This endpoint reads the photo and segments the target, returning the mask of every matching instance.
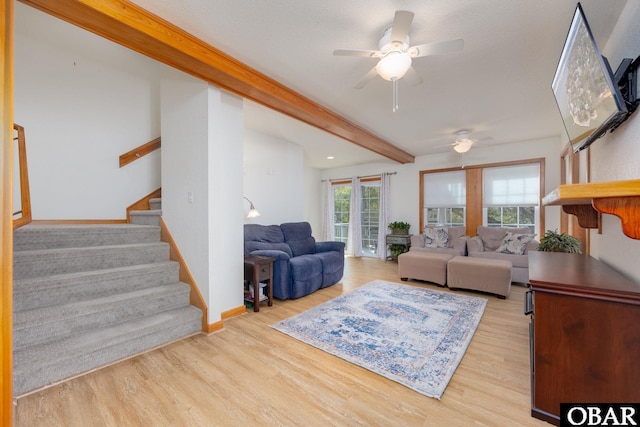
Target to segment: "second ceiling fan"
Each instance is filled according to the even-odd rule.
[[[338,49],[333,52],[335,56],[353,56],[375,58],[379,59],[377,65],[368,72],[354,87],[358,89],[362,88],[377,75],[393,83],[393,112],[398,110],[397,81],[404,77],[410,85],[417,85],[421,83],[422,79],[411,65],[412,59],[426,56],[446,54],[461,51],[464,45],[463,39],[459,39],[421,44],[414,46],[410,45],[409,31],[415,14],[409,11],[396,11],[392,25],[386,29],[378,44],[378,50],[350,49]]]

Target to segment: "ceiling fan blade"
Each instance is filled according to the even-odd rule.
[[[390,43],[398,42],[400,45],[404,44],[407,36],[409,32],[412,21],[414,17],[414,13],[407,11],[396,11],[393,22],[392,26],[392,30],[390,38]]]
[[[423,81],[421,77],[416,70],[412,67],[410,67],[406,73],[403,78],[410,86],[415,86],[419,85]]]
[[[379,51],[359,49],[337,49],[332,53],[336,56],[346,56],[367,57],[382,57],[382,53]]]
[[[464,46],[464,42],[463,39],[455,39],[446,41],[436,42],[423,44],[411,47],[409,51],[412,58],[434,55],[442,55],[457,52],[462,50]]]
[[[378,75],[375,67],[374,67],[358,81],[354,87],[354,88],[359,89],[363,88],[367,83],[373,79]]]

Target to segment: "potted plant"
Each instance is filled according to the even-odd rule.
[[[538,247],[538,251],[574,253],[579,254],[581,253],[580,248],[581,243],[579,239],[566,233],[558,233],[557,228],[555,231],[547,230]]]
[[[388,224],[388,228],[392,231],[392,234],[397,234],[406,235],[409,233],[410,225],[409,223],[400,221],[395,221]]]
[[[408,251],[408,249],[406,245],[398,244],[393,244],[389,245],[390,255],[391,253],[391,259],[396,260],[400,254],[404,253]]]

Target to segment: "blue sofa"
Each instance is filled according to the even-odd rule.
[[[322,288],[334,285],[342,278],[344,269],[344,243],[335,241],[321,242],[316,242],[312,234],[311,225],[306,222],[297,222],[278,225],[270,225],[244,224],[244,254],[253,254],[275,258],[273,276],[273,297],[280,299],[293,299],[302,297]]]

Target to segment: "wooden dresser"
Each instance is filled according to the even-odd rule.
[[[640,285],[630,280],[595,258],[584,255],[542,252],[529,252],[529,274],[531,286],[525,305],[525,312],[531,315],[530,331],[531,353],[532,416],[559,425],[560,403],[593,403],[597,402],[626,403],[640,402]]]

